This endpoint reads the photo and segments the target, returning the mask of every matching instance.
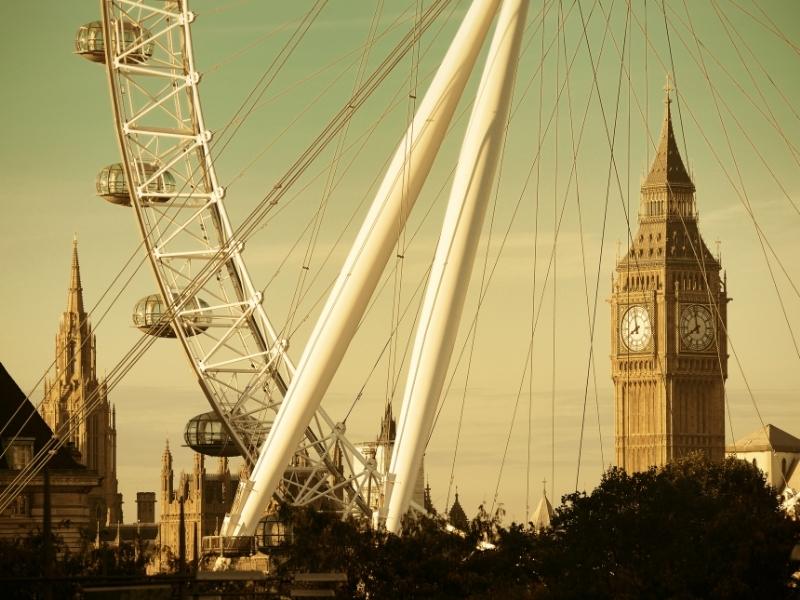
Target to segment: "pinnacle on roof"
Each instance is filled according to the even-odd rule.
[[[456,528],[465,531],[469,528],[469,521],[460,503],[458,493],[456,490],[454,502],[453,504],[448,512],[448,521]]]
[[[71,275],[71,279],[68,297],[68,312],[80,315],[84,315],[84,308],[78,256],[77,241],[77,236],[73,235],[73,241]]]
[[[670,103],[671,105],[670,93],[672,89],[669,74],[665,88],[666,93],[664,118],[655,157],[643,187],[658,186],[665,186],[670,187],[674,186],[689,187],[694,189],[694,185],[682,161],[675,138],[671,118]]]
[[[546,494],[546,479],[543,483],[543,494],[532,517],[531,523],[532,523],[534,529],[538,532],[550,527],[551,521],[554,511],[552,506]]]

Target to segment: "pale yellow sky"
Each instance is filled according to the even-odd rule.
[[[494,218],[485,227],[491,267],[507,229],[508,235],[482,310],[467,384],[464,358],[458,367],[425,459],[436,503],[442,508],[446,500],[461,400],[465,398],[464,418],[453,479],[468,512],[494,497],[503,450],[515,415],[498,497],[513,518],[523,519],[527,480],[536,503],[543,478],[551,479],[551,401],[555,382],[555,495],[574,490],[589,338],[583,264],[593,305],[608,179],[609,153],[603,118],[613,129],[626,12],[615,7],[604,43],[604,5],[583,1],[603,102],[597,102],[577,5],[564,1],[566,53],[576,56],[561,102],[555,103],[556,82],[565,80],[564,47],[555,42],[556,12],[546,17],[544,79],[537,76],[541,45],[539,2],[532,5]],[[680,106],[675,112],[678,141],[696,183],[701,232],[710,248],[719,240],[732,298],[728,327],[742,370],[731,355],[727,388],[734,437],[741,437],[759,426],[747,385],[764,419],[800,436],[800,362],[789,329],[800,339],[800,268],[797,263],[800,195],[798,182],[800,5],[775,1],[724,8],[728,33],[711,5],[692,3],[689,17],[682,2],[666,2]],[[94,197],[94,176],[104,165],[119,161],[103,69],[72,55],[72,37],[80,24],[97,18],[97,2],[1,3],[0,18],[16,26],[0,39],[2,98],[0,265],[5,284],[0,300],[0,359],[24,389],[31,390],[54,356],[53,339],[66,302],[71,235],[78,233],[86,305],[93,306],[139,243],[132,213]],[[354,78],[353,56],[334,62],[364,42],[375,3],[330,3],[258,107],[217,163],[234,224],[240,222],[346,99]],[[658,3],[648,3],[646,54],[643,5],[634,3],[625,64],[618,112],[615,157],[622,194],[612,173],[600,276],[595,345],[599,421],[606,464],[613,457],[608,298],[617,240],[627,239],[623,205],[637,212],[639,179],[648,169],[648,134],[656,137],[661,124],[663,84],[670,57]],[[160,457],[166,437],[189,469],[188,451],[180,448],[185,420],[208,409],[175,342],[158,341],[110,397],[117,406],[120,483],[131,519],[136,491],[157,489]],[[216,3],[205,0],[191,3],[198,15],[194,36],[206,121],[211,130],[221,129],[292,30],[266,35],[279,24],[298,19],[311,3]],[[319,279],[300,306],[308,318],[292,337],[292,353],[298,358],[324,294],[349,246],[383,165],[407,122],[408,61],[353,121],[348,141],[375,130],[335,190],[315,255]],[[381,361],[368,376],[391,327],[391,280],[362,327],[324,405],[333,416],[342,416],[363,385],[366,391],[348,423],[353,440],[374,437],[390,381],[404,378]],[[268,286],[265,307],[276,322],[284,322],[305,245],[291,250],[320,200],[320,182],[300,194],[248,244],[245,256],[255,282]],[[410,335],[418,288],[438,235],[450,172],[465,120],[462,116],[438,159],[410,225],[403,276],[402,303],[412,306],[397,338],[402,351]],[[156,287],[145,266],[100,323],[106,300],[95,315],[99,370],[110,369],[139,336],[129,320],[133,303]],[[601,447],[593,388],[590,384],[579,488],[592,488],[601,473]],[[420,67],[420,93],[466,7],[462,1],[440,29],[432,29],[422,43],[433,42]],[[534,384],[523,377],[530,331],[536,197],[539,201],[535,303],[544,302],[534,341]],[[553,242],[554,209],[567,199],[557,245],[555,326],[552,279],[542,289]],[[754,216],[787,273],[772,259],[780,299],[775,290],[743,198],[750,202]],[[576,137],[588,102],[586,125],[576,162],[581,222],[574,182],[568,185],[572,161],[570,122]],[[538,187],[535,164],[540,106],[543,123],[554,120],[543,140]],[[401,2],[386,2],[381,23],[388,24],[408,8]],[[397,92],[401,100],[381,124],[372,123]],[[373,68],[400,33],[374,49]],[[708,85],[689,24],[701,38]],[[480,249],[472,288],[481,282],[485,252]],[[477,294],[471,293],[464,319],[474,318]],[[297,189],[323,168],[326,156]],[[456,356],[465,342],[463,325]]]

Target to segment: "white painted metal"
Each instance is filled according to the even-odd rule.
[[[432,425],[433,419],[453,349],[483,223],[502,147],[527,9],[528,0],[504,0],[462,146],[442,230],[426,291],[410,364],[387,483],[388,508],[385,528],[397,533],[403,515],[407,511]]]
[[[251,281],[242,256],[243,242],[237,240],[224,206],[225,191],[216,178],[211,149],[212,133],[205,128],[198,89],[201,77],[194,64],[191,29],[196,16],[188,10],[188,0],[101,0],[106,63],[115,124],[131,201],[157,283],[174,330],[191,363],[203,392],[249,463],[254,465],[259,449],[271,427],[294,369],[286,352],[287,344],[268,318],[262,304],[262,294]],[[357,509],[367,513],[366,490],[379,484],[373,463],[364,458],[345,436],[343,430],[321,409],[313,411],[283,467],[280,494],[295,505],[322,502],[347,514]],[[210,321],[208,329],[188,337],[183,323],[195,309],[194,297],[209,303],[202,315]],[[148,184],[168,169],[176,181],[174,189],[162,191],[156,196],[147,192]],[[159,165],[152,174],[136,166],[145,164]],[[336,463],[336,455],[348,457],[341,465]]]
[[[309,421],[319,406],[323,396],[349,344],[432,164],[501,0],[475,0],[464,19],[405,136],[401,141],[364,223],[349,254],[301,358],[295,375],[247,484],[248,494],[237,498],[223,525],[222,534],[227,536],[250,535],[280,481],[282,472],[293,453]]]

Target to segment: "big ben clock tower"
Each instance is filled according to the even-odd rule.
[[[612,319],[612,372],[615,400],[615,445],[616,463],[630,472],[644,470],[652,465],[660,465],[693,451],[700,451],[713,460],[722,460],[724,452],[724,383],[727,376],[727,344],[726,339],[727,293],[719,262],[709,251],[699,233],[695,200],[695,188],[678,151],[671,121],[669,90],[667,85],[665,113],[655,158],[641,189],[638,228],[626,255],[617,262],[611,300]]]

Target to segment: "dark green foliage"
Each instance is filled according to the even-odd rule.
[[[710,463],[698,455],[669,463],[666,467],[630,475],[615,467],[605,473],[600,485],[590,495],[575,493],[565,496],[563,505],[556,512],[551,533],[540,538],[537,553],[540,573],[552,598],[781,598],[791,595],[787,585],[794,567],[788,559],[798,536],[798,523],[788,518],[781,510],[774,490],[766,485],[761,472],[744,461],[729,459],[721,463]]]
[[[531,591],[536,586],[536,576],[531,567],[530,536],[518,525],[506,530],[499,525],[500,515],[491,516],[481,510],[463,536],[445,531],[443,520],[424,517],[409,518],[404,521],[402,537],[366,529],[351,521],[340,521],[336,516],[312,511],[291,512],[294,540],[285,545],[284,561],[280,567],[283,574],[298,571],[321,572],[345,572],[348,576],[348,588],[342,591],[342,598],[424,598],[428,599],[465,598],[532,598]],[[480,540],[499,544],[496,550],[481,551],[476,548]]]
[[[795,565],[788,560],[793,546],[800,540],[800,527],[781,511],[774,489],[767,486],[760,471],[743,461],[708,462],[700,456],[691,456],[659,469],[631,475],[614,468],[605,473],[599,486],[591,494],[575,493],[565,496],[553,520],[553,529],[537,535],[529,528],[516,523],[504,528],[499,521],[503,513],[488,515],[481,506],[464,537],[445,531],[443,521],[423,518],[405,521],[402,537],[363,529],[353,522],[341,522],[335,516],[303,511],[293,513],[294,542],[286,544],[283,571],[339,571],[349,575],[343,598],[631,598],[790,598],[795,590],[788,587]],[[496,548],[478,551],[479,542],[491,542]]]
[[[58,535],[51,535],[49,544],[42,533],[36,532],[24,537],[0,540],[0,584],[4,586],[0,598],[41,598],[49,596],[56,598],[72,598],[77,588],[76,584],[70,582],[69,578],[93,576],[144,576],[146,559],[143,552],[136,553],[132,544],[123,544],[121,548],[112,548],[105,544],[95,550],[87,540],[81,552],[70,552]]]

